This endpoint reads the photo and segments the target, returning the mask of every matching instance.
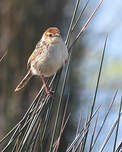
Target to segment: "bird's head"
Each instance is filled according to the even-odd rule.
[[[56,27],[51,27],[47,29],[44,33],[42,37],[42,39],[48,41],[50,43],[58,43],[61,39],[60,30]]]

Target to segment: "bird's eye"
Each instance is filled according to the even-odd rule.
[[[49,37],[52,37],[53,35],[54,34],[49,34]]]

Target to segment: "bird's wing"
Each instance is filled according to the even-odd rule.
[[[41,42],[42,41],[39,41],[36,46],[35,49],[29,58],[27,64],[27,69],[30,69],[30,65],[32,61],[36,58],[36,55],[37,57],[39,53],[40,55],[42,51]]]
[[[27,69],[30,69],[30,65],[33,60],[39,55],[43,53],[42,52],[48,49],[49,48],[49,44],[48,44],[44,41],[40,40],[37,44],[34,51],[33,52],[29,58],[27,64]]]

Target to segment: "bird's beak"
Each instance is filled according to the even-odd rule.
[[[58,34],[55,34],[56,37],[60,37],[60,34],[56,33]]]

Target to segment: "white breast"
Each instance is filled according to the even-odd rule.
[[[32,73],[35,75],[42,75],[46,77],[48,77],[55,74],[62,66],[64,64],[68,57],[68,52],[65,44],[62,40],[59,42],[55,43],[48,46],[48,50],[46,47],[45,49],[41,54],[36,57],[36,65],[35,62],[31,64]]]

